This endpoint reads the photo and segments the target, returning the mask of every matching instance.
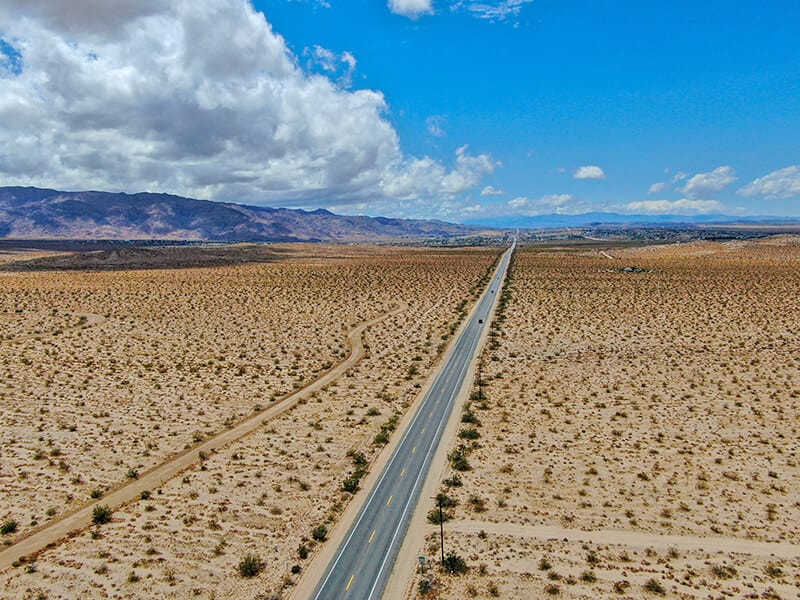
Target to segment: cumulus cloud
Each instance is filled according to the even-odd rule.
[[[533,199],[526,197],[517,197],[508,201],[507,206],[514,211],[532,215],[545,213],[554,211],[559,212],[564,212],[564,206],[572,201],[574,197],[569,194],[549,194]]]
[[[494,22],[500,22],[518,18],[524,5],[531,3],[534,0],[460,0],[451,4],[451,10],[463,10],[467,11],[477,18],[488,20]]]
[[[662,182],[658,182],[653,184],[649,187],[648,194],[650,195],[657,194],[663,192],[666,187],[666,183]]]
[[[389,108],[382,93],[370,90],[349,91],[326,75],[326,65],[350,71],[356,66],[355,57],[316,47],[309,52],[320,72],[307,72],[266,20],[247,0],[60,0],[32,3],[27,0],[5,0],[0,6],[0,30],[3,43],[0,61],[0,180],[7,185],[36,185],[80,189],[88,188],[129,191],[153,190],[209,198],[299,206],[357,202],[365,198],[412,198],[454,195],[474,186],[498,165],[488,154],[472,155],[463,146],[456,154],[452,169],[432,158],[403,155],[396,132],[385,116]]]
[[[699,173],[687,179],[683,187],[678,190],[686,195],[690,199],[703,199],[711,197],[714,194],[723,190],[738,179],[735,175],[734,169],[730,166],[720,166],[709,172],[703,173]]]
[[[392,13],[415,19],[424,14],[431,14],[433,10],[432,0],[388,0],[388,7]]]
[[[505,195],[506,192],[504,190],[496,188],[490,185],[486,185],[481,192],[481,196],[498,196]]]
[[[428,157],[408,159],[394,166],[380,185],[383,192],[390,197],[409,200],[427,196],[450,196],[462,193],[478,184],[482,176],[493,173],[501,163],[494,161],[489,154],[471,155],[466,145],[457,149],[455,167],[448,172],[442,164]]]
[[[794,165],[774,171],[760,178],[756,179],[749,184],[737,191],[737,194],[744,196],[759,196],[770,200],[800,197],[800,165]]]
[[[583,180],[588,179],[605,179],[606,175],[601,167],[594,165],[589,165],[587,166],[582,166],[577,168],[573,175],[574,178]]]
[[[705,214],[717,212],[724,210],[724,206],[716,200],[698,200],[686,198],[675,201],[663,200],[654,200],[631,202],[625,205],[626,210],[636,213],[651,214],[671,214],[686,215]]]

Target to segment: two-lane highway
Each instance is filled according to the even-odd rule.
[[[404,538],[432,460],[455,402],[464,386],[471,385],[466,379],[470,363],[477,352],[480,339],[489,322],[515,243],[504,254],[488,286],[424,399],[355,521],[327,569],[313,596],[313,600],[340,600],[344,599],[377,600],[381,596]]]

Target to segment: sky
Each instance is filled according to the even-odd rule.
[[[573,214],[602,211],[635,214],[702,214],[800,216],[800,2],[793,0],[626,1],[514,0],[190,0],[1,0],[0,5],[0,185],[31,185],[71,190],[149,191],[260,205],[329,209],[341,213],[441,219],[458,222],[507,221],[538,214]]]

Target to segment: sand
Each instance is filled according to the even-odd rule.
[[[484,523],[485,536],[467,532],[449,536],[449,547],[466,560],[470,572],[462,577],[435,575],[436,598],[490,597],[489,581],[503,598],[574,597],[653,597],[644,586],[653,578],[670,595],[685,598],[750,597],[797,597],[800,584],[800,441],[800,239],[789,235],[748,242],[700,242],[636,249],[560,252],[521,250],[515,261],[507,306],[483,357],[485,408],[477,398],[470,406],[480,425],[462,424],[480,437],[452,439],[450,448],[467,445],[470,470],[459,473],[463,486],[440,488],[459,504],[447,510],[455,523]],[[765,555],[763,543],[796,549],[795,557]],[[687,541],[713,538],[735,541],[712,550]],[[536,536],[549,528],[593,536]],[[433,558],[439,550],[435,540],[421,550]],[[537,568],[541,557],[549,557],[553,569]],[[597,582],[580,579],[585,570],[593,570]],[[598,563],[586,563],[590,550],[599,556]],[[662,540],[657,550],[641,540]],[[428,526],[432,541],[438,528]],[[674,540],[673,553],[664,547]]]
[[[408,309],[373,326],[365,334],[367,356],[340,379],[237,442],[209,454],[185,472],[138,501],[114,511],[112,522],[83,532],[37,556],[36,562],[6,571],[0,578],[0,595],[15,597],[175,597],[253,598],[262,593],[278,593],[292,577],[292,565],[304,566],[298,550],[302,542],[313,554],[312,528],[324,523],[330,528],[350,498],[341,485],[354,468],[350,450],[362,452],[369,463],[381,446],[372,442],[384,423],[409,406],[483,277],[497,256],[498,250],[334,249],[269,264],[219,268],[107,273],[3,273],[0,317],[6,321],[2,350],[4,418],[0,475],[4,489],[0,517],[18,521],[19,532],[3,537],[7,544],[87,500],[91,490],[111,487],[226,427],[315,378],[344,356],[347,329],[405,303]],[[259,556],[266,567],[256,579],[242,579],[236,567],[248,552]],[[96,322],[81,321],[79,314],[99,315]]]

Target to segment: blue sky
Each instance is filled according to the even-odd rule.
[[[445,218],[456,221],[537,214],[600,211],[658,214],[800,215],[800,3],[795,1],[669,2],[580,2],[565,0],[346,0],[196,1],[193,13],[166,7],[158,0],[122,1],[116,14],[96,15],[87,0],[71,0],[69,17],[9,0],[10,8],[0,8],[0,140],[7,144],[29,139],[43,124],[19,122],[20,104],[44,98],[55,134],[46,140],[61,156],[24,161],[0,152],[0,184],[23,183],[136,191],[147,189],[261,204],[332,208],[338,212]],[[41,83],[41,75],[61,62],[96,89],[100,80],[107,102],[91,105],[75,91]],[[169,41],[176,28],[194,31],[202,48],[179,36],[155,53],[148,32]],[[131,91],[130,72],[154,89]],[[56,41],[64,47],[56,60],[43,47]],[[180,101],[160,95],[166,80]],[[136,113],[127,123],[115,121],[120,110]],[[174,64],[165,64],[166,49],[178,48]],[[18,126],[3,125],[3,116],[17,118]],[[165,126],[158,113],[176,114]]]

